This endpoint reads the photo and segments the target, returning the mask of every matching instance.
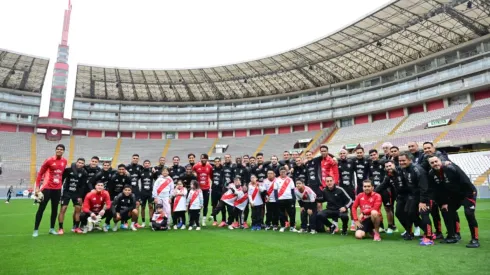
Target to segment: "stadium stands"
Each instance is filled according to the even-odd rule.
[[[312,139],[316,135],[317,131],[313,132],[301,132],[285,134],[275,135],[271,135],[270,137],[261,151],[264,155],[264,159],[268,160],[272,155],[277,155],[281,160],[283,151],[292,149],[296,141],[300,139]],[[248,152],[248,154],[253,154],[256,150],[252,150],[254,151]]]
[[[481,175],[487,171],[490,167],[490,152],[486,151],[487,152],[478,152],[457,154],[453,154],[449,155],[449,159],[456,164],[461,167],[464,172],[468,175],[473,182]],[[484,184],[489,184],[488,179],[484,181]]]
[[[7,175],[10,173],[16,173],[22,175],[27,179],[29,178],[31,150],[31,145],[30,147],[31,139],[31,134],[27,133],[12,133],[0,132],[0,154],[2,165],[3,172]]]
[[[458,104],[456,105],[450,106],[446,108],[441,109],[428,112],[423,112],[419,113],[411,114],[405,122],[397,129],[396,133],[401,133],[405,132],[410,131],[420,130],[425,128],[429,122],[438,119],[453,119],[467,106],[464,104]]]
[[[263,136],[253,136],[245,138],[247,139],[242,138],[221,138],[217,144],[227,144],[228,148],[226,152],[222,154],[215,153],[211,156],[218,156],[222,157],[226,154],[230,154],[234,158],[237,156],[242,156],[246,154],[252,155],[256,150],[264,138]],[[275,152],[278,153],[280,152]]]
[[[159,157],[160,157],[165,146],[165,140],[147,140],[131,139],[123,138],[121,142],[120,154],[119,155],[118,162],[123,163],[130,163],[132,155],[136,153],[140,155],[140,163],[143,164],[143,161],[147,159],[153,164],[151,165],[157,165]]]
[[[75,136],[75,143],[74,156],[73,160],[76,160],[76,158],[82,157],[89,161],[92,156],[97,156],[107,158],[112,158],[116,147],[117,138],[106,138],[108,137],[102,139],[98,138],[91,138]]]
[[[18,90],[40,93],[43,85],[49,62],[49,59],[35,57],[0,49],[0,87],[10,88]]]
[[[490,117],[490,98],[486,98],[488,99],[479,100],[475,101],[472,105],[471,109],[469,111],[462,120],[461,122],[468,122],[483,119],[489,119]]]
[[[64,135],[60,141],[50,141],[45,139],[44,136],[38,135],[37,140],[37,144],[36,148],[37,150],[36,159],[37,157],[36,163],[36,167],[38,171],[45,159],[54,155],[56,145],[61,143],[65,145],[65,152],[64,157],[68,159],[69,152],[70,138],[70,137],[65,136]],[[88,146],[84,149],[87,150]]]
[[[354,143],[358,141],[365,141],[366,138],[371,137],[377,137],[386,135],[404,118],[401,117],[397,118],[377,121],[370,123],[359,124],[347,127],[338,128],[339,130],[330,142],[334,144],[340,142],[345,143],[351,143],[348,141],[353,141]],[[372,142],[376,142],[375,138]]]
[[[483,125],[470,127],[466,128],[456,128],[449,131],[448,134],[440,141],[450,141],[454,143],[463,144],[480,143],[481,138],[484,137],[488,140],[490,140],[490,124],[486,124],[488,125]]]

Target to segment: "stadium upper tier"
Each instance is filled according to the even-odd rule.
[[[139,101],[172,101],[181,102],[231,99],[255,97],[302,91],[357,79],[361,79],[444,50],[488,34],[488,27],[490,23],[490,4],[486,1],[473,1],[470,9],[468,1],[446,0],[401,0],[392,2],[360,20],[326,37],[302,47],[280,54],[248,62],[216,67],[196,69],[166,70],[128,69],[79,65],[77,72],[76,97],[88,98]],[[399,77],[399,71],[383,74],[372,80],[365,81],[365,85],[374,85],[395,80]]]
[[[39,93],[41,92],[47,71],[49,59],[30,56],[0,49],[0,87],[8,88],[10,89]]]

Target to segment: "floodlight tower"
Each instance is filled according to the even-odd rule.
[[[46,133],[46,139],[51,140],[61,140],[62,134],[71,135],[72,123],[70,119],[64,119],[64,114],[69,68],[68,63],[69,49],[68,42],[70,19],[72,9],[71,0],[68,0],[68,7],[64,12],[64,18],[61,41],[58,47],[57,59],[54,68],[50,95],[49,112],[47,117],[39,117],[37,124],[37,133]]]

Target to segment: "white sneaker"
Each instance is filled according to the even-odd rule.
[[[130,227],[131,230],[133,231],[137,231],[137,229],[133,223]]]
[[[228,229],[233,230],[234,228],[231,224],[230,226],[229,224]]]
[[[385,229],[381,228],[379,228],[379,233],[381,233],[385,232]]]
[[[146,227],[146,225],[147,224],[143,223],[141,225],[142,228]]]
[[[118,228],[118,224],[116,223],[115,223],[112,229],[113,232],[117,232]]]
[[[284,232],[285,231],[285,227],[281,227],[279,231],[280,232]]]
[[[202,229],[200,227],[196,227],[196,231],[200,231]]]
[[[186,226],[184,225],[182,225],[181,230],[185,230],[186,228]]]
[[[34,233],[33,231],[32,237],[38,237],[38,230],[34,230]]]
[[[206,219],[207,218],[203,217],[201,225],[204,226],[206,226]]]
[[[84,226],[82,232],[84,234],[86,234],[88,231],[88,227],[86,226]]]
[[[316,230],[311,230],[310,234],[317,234]]]
[[[58,235],[58,231],[57,233],[56,230],[53,228],[52,227],[49,231],[49,234],[56,235]]]
[[[408,232],[406,231],[405,231],[402,233],[401,234],[402,237],[406,235],[405,234]]]
[[[192,231],[193,227],[192,229],[192,226],[189,226],[188,230],[191,231]]]
[[[103,232],[108,232],[109,228],[106,226],[101,227],[103,228]]]
[[[390,228],[388,228],[385,232],[388,234],[392,234],[393,232],[394,231]]]
[[[9,202],[7,201],[4,202],[7,204],[9,204]]]
[[[414,233],[414,237],[415,236],[417,237],[421,235],[421,231],[420,227],[415,227]]]
[[[300,230],[296,232],[300,233],[303,233],[308,232],[304,229],[300,229]]]
[[[179,229],[178,228],[177,225],[174,225],[173,228],[175,230]]]
[[[288,231],[293,232],[298,232],[298,230],[294,227],[290,227],[290,230]]]

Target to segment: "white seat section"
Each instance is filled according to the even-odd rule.
[[[463,123],[466,122],[474,121],[484,119],[489,119],[490,117],[490,98],[487,98],[482,100],[478,100],[473,103],[471,108],[462,120]]]
[[[287,134],[283,134],[271,135],[265,145],[261,150],[264,155],[264,160],[269,160],[272,155],[276,155],[281,161],[283,151],[289,150],[294,148],[294,144],[300,139],[312,139],[316,135],[318,131],[312,131],[310,132],[296,132]],[[256,148],[248,154],[253,154],[257,148]]]
[[[170,145],[169,150],[166,155],[167,165],[172,165],[172,158],[175,156],[179,156],[180,160],[181,160],[180,164],[184,166],[188,164],[188,159],[187,154],[192,153],[196,155],[196,162],[198,162],[200,158],[200,155],[204,153],[208,153],[210,149],[212,144],[214,143],[214,139],[208,139],[202,138],[204,139],[178,139],[172,140]]]
[[[62,139],[58,141],[52,141],[46,140],[44,134],[38,134],[37,137],[37,148],[36,146],[37,154],[36,158],[37,160],[36,166],[38,171],[45,159],[55,155],[56,145],[61,144],[65,145],[65,151],[64,156],[67,160],[69,155],[70,140],[70,136],[62,136]]]
[[[143,165],[144,160],[150,160],[153,166],[157,165],[160,157],[163,151],[165,146],[166,140],[140,139],[130,139],[122,138],[118,162],[121,163],[128,164],[131,162],[133,154],[139,154],[140,158],[140,164]]]
[[[490,167],[490,152],[475,152],[469,153],[453,154],[449,155],[449,159],[460,167],[471,179],[473,183],[477,177],[487,171]],[[488,181],[485,181],[485,184],[488,184]]]
[[[456,128],[449,131],[448,134],[440,141],[450,141],[454,142],[461,141],[466,141],[470,139],[476,138],[476,140],[481,139],[479,138],[486,137],[487,141],[490,136],[490,124],[486,124],[488,125],[475,126],[466,128]]]
[[[424,129],[429,122],[433,120],[440,119],[454,119],[466,106],[466,104],[457,104],[449,107],[432,111],[413,114],[409,115],[407,119],[396,131],[396,133],[399,133],[416,130],[420,130]]]
[[[75,136],[75,141],[74,160],[81,157],[85,158],[87,164],[93,156],[97,156],[100,158],[113,158],[117,142],[117,138],[110,138],[106,137],[102,138],[92,138]]]
[[[400,147],[401,150],[403,150],[402,147],[408,146],[408,143],[413,141],[418,143],[420,148],[422,148],[422,144],[427,141],[433,142],[433,141],[436,137],[440,135],[440,131],[436,133],[430,133],[428,134],[415,136],[401,137],[394,138],[389,136],[383,141],[387,142],[391,142],[394,146]],[[376,149],[380,149],[382,148],[378,148]]]
[[[261,135],[259,136],[255,136],[236,138],[220,138],[217,144],[228,145],[228,148],[226,152],[221,154],[213,153],[212,156],[217,157],[222,157],[226,154],[231,154],[233,161],[237,157],[247,154],[250,156],[255,152],[260,144],[265,137]]]
[[[404,117],[398,117],[400,118],[389,119],[377,121],[371,123],[367,123],[355,125],[347,127],[341,127],[329,143],[345,143],[343,144],[353,143],[366,140],[366,138],[371,137],[377,136],[378,137],[387,135]]]
[[[9,184],[19,183],[19,179],[25,179],[29,180],[30,163],[31,153],[31,133],[18,133],[0,132],[0,154],[2,165],[2,175],[0,175],[0,183]]]

